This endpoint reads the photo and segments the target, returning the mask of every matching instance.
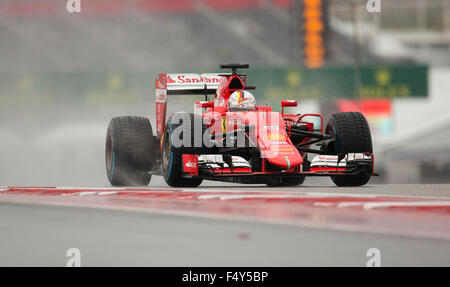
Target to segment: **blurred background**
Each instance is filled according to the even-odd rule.
[[[154,80],[159,72],[216,72],[220,63],[238,62],[249,63],[248,83],[257,87],[254,93],[260,105],[268,104],[279,110],[280,99],[298,99],[298,113],[321,112],[326,116],[339,111],[362,111],[369,120],[373,135],[377,170],[381,175],[373,183],[441,183],[450,181],[450,0],[226,0],[81,0],[81,13],[68,13],[65,0],[0,0],[0,185],[108,185],[104,165],[104,143],[107,126],[111,117],[123,115],[147,115],[155,126]],[[169,113],[179,110],[192,110],[196,97],[177,97],[169,99]]]

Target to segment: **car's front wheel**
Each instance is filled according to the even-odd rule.
[[[266,184],[267,186],[272,187],[287,187],[292,186],[290,187],[302,185],[303,184],[305,180],[305,176],[299,176],[297,177],[289,177],[274,179],[271,178],[267,179]]]
[[[367,121],[361,113],[357,112],[341,112],[332,115],[326,127],[326,133],[335,138],[335,140],[329,147],[328,153],[336,155],[351,153],[363,153],[367,152],[372,153],[373,149],[370,129]],[[367,184],[372,174],[368,172],[364,172],[361,174],[355,175],[331,176],[332,181],[338,186],[361,186]]]
[[[163,175],[166,182],[169,186],[176,187],[198,187],[202,182],[204,178],[198,177],[187,178],[183,176],[183,163],[182,154],[188,154],[200,151],[202,147],[194,147],[195,140],[194,139],[196,133],[194,132],[195,126],[194,122],[197,120],[201,122],[201,116],[194,114],[185,113],[181,118],[190,121],[190,126],[186,126],[190,129],[190,132],[182,133],[178,134],[176,138],[182,142],[186,136],[190,136],[187,141],[189,146],[185,146],[184,143],[180,145],[172,143],[172,136],[175,130],[183,124],[183,120],[173,124],[172,120],[173,116],[167,122],[163,136],[162,151],[162,159]]]
[[[108,127],[106,139],[106,146],[105,153],[107,177],[112,186],[144,186],[148,185],[151,179],[149,172],[153,167],[155,163],[155,152],[154,141],[151,123],[147,118],[141,117],[125,116],[127,117],[116,117],[111,120]]]

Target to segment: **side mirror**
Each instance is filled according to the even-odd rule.
[[[298,106],[297,101],[298,100],[282,100],[281,103],[282,111],[282,115],[284,115],[284,107],[296,107]]]
[[[304,114],[300,115],[299,120],[303,122],[313,123],[313,131],[320,131],[322,134],[324,129],[323,124],[323,118],[321,114],[317,114],[314,113],[310,114]]]
[[[214,101],[199,101],[197,102],[196,103],[197,107],[206,108],[213,108],[214,106]]]

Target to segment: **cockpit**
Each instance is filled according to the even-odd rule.
[[[238,90],[234,92],[233,92],[230,97],[228,103],[228,111],[248,111],[255,110],[256,105],[256,101],[254,97],[250,92],[243,90]]]

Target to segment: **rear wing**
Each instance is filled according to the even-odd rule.
[[[168,95],[201,94],[205,94],[205,89],[210,93],[215,93],[223,74],[213,73],[206,73],[204,74],[167,74],[167,89]],[[163,74],[160,74],[160,78]]]
[[[188,73],[184,74],[178,73],[176,74],[159,74],[159,78],[156,81],[156,114],[157,134],[161,136],[164,132],[166,115],[167,97],[169,95],[197,95],[211,94],[215,93],[223,76],[227,76],[228,74],[211,73],[199,74]]]

